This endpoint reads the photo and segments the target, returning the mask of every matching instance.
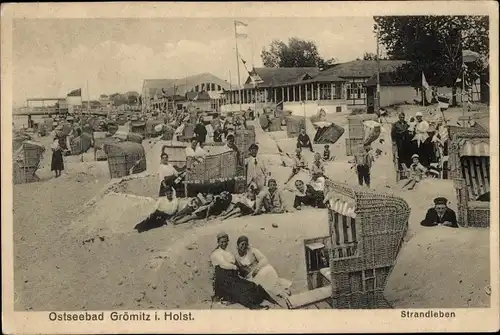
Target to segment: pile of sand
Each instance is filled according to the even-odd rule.
[[[416,235],[403,247],[395,268],[389,278],[385,293],[387,299],[400,308],[447,308],[490,307],[490,299],[485,288],[490,285],[489,250],[489,231],[485,229],[456,229],[445,227],[426,227],[425,230]]]

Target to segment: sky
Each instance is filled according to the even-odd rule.
[[[314,41],[321,56],[327,59],[334,58],[341,62],[350,61],[362,56],[364,52],[376,53],[376,43],[373,31],[373,18],[365,17],[301,18],[206,18],[124,19],[15,19],[13,25],[13,102],[15,106],[24,106],[26,98],[53,97],[64,97],[73,89],[82,88],[83,98],[97,99],[100,94],[111,94],[116,92],[141,91],[143,79],[179,78],[205,72],[209,72],[224,80],[237,84],[234,26],[233,19],[247,23],[248,39],[238,39],[239,52],[248,65],[262,66],[260,55],[262,49],[275,39],[287,41],[291,36]],[[240,62],[240,77],[242,82],[246,79],[247,73]],[[88,95],[86,87],[88,82]]]

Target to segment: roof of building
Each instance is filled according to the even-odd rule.
[[[195,86],[204,83],[208,83],[210,82],[220,86],[225,89],[229,89],[229,83],[221,79],[210,73],[202,73],[200,74],[178,79],[145,79],[143,83],[143,90],[148,90],[149,96],[153,96],[158,93],[160,93],[163,89],[167,96],[171,96],[175,94],[183,95]]]
[[[260,86],[281,86],[296,82],[302,79],[306,74],[311,77],[315,77],[320,72],[319,68],[315,67],[282,68],[267,68],[263,67],[261,68],[254,68],[255,73],[259,75],[263,82]],[[249,84],[250,77],[246,82],[246,84]]]
[[[349,62],[336,64],[320,73],[315,79],[318,80],[328,76],[337,76],[343,78],[371,78],[377,71],[377,60],[356,60]],[[380,72],[393,72],[409,61],[403,60],[380,60]]]
[[[383,72],[381,73],[380,74],[380,85],[383,86],[407,86],[412,85],[406,77],[397,76],[395,72]],[[375,73],[365,84],[365,86],[370,87],[376,86],[377,84],[377,76]]]
[[[186,98],[189,100],[195,100],[195,99],[200,101],[209,100],[211,99],[211,95],[209,94],[210,92],[202,91],[204,92],[187,92],[186,94]]]

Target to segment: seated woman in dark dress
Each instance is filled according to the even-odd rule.
[[[266,300],[272,303],[277,304],[275,300],[271,298],[267,292],[261,286],[244,279],[239,276],[239,267],[237,266],[235,256],[227,250],[229,239],[227,233],[218,233],[217,238],[218,247],[211,254],[210,259],[215,271],[213,280],[214,296],[218,299],[240,304],[250,309],[258,309],[267,308],[260,305]]]
[[[447,207],[448,201],[445,197],[439,197],[434,199],[435,206],[427,211],[426,217],[421,223],[422,226],[432,226],[443,225],[449,227],[458,228],[457,220],[455,212],[451,209]]]

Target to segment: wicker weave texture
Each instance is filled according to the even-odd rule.
[[[256,136],[255,134],[255,130],[251,130],[245,129],[247,130],[235,130],[235,135],[234,133],[235,140],[235,144],[239,150],[241,154],[243,159],[248,157],[249,153],[248,149],[251,144],[255,143]]]
[[[236,153],[232,151],[218,154],[210,155],[205,156],[204,160],[198,161],[192,157],[187,157],[187,163],[188,171],[186,175],[186,183],[208,183],[212,180],[219,179],[231,179],[237,176],[236,159]]]
[[[107,150],[108,160],[108,164],[111,178],[118,178],[126,176],[130,174],[130,171],[133,167],[132,174],[143,172],[146,170],[146,160],[144,147],[140,144],[131,142],[123,142],[109,145]]]
[[[329,225],[332,238],[332,247],[330,251],[330,267],[332,279],[332,297],[336,308],[380,308],[382,304],[386,304],[383,293],[388,276],[395,265],[407,229],[410,212],[409,206],[403,199],[386,194],[375,193],[359,187],[351,187],[347,185],[328,181],[326,187],[326,193],[331,191],[354,200],[356,209],[356,219],[350,219],[342,216],[329,209]],[[338,252],[339,248],[343,252]]]
[[[38,177],[34,174],[38,168],[37,166],[23,167],[20,165],[14,162],[13,165],[13,184],[21,184],[33,182],[38,181]]]
[[[305,120],[303,117],[287,116],[286,119],[286,129],[288,138],[293,138],[297,137],[301,128],[305,128]]]
[[[362,151],[363,147],[363,138],[346,138],[346,155],[349,156],[353,156]]]

